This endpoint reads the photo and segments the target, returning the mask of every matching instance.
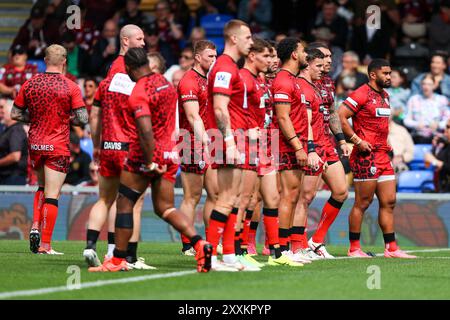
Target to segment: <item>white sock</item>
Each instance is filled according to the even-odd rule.
[[[223,256],[223,260],[225,263],[229,263],[232,264],[238,261],[237,260],[237,259],[235,254],[224,254]]]
[[[108,251],[106,256],[109,258],[113,257],[113,252],[115,248],[115,244],[108,244]]]

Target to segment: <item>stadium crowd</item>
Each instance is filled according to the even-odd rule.
[[[12,42],[7,63],[0,70],[0,184],[32,185],[36,184],[27,155],[26,140],[27,126],[10,119],[8,112],[22,84],[37,72],[47,46],[56,43],[63,45],[68,51],[66,76],[79,84],[89,112],[99,83],[104,78],[120,50],[119,31],[126,24],[136,24],[144,30],[146,50],[154,59],[153,66],[176,86],[185,73],[194,65],[193,45],[199,40],[210,38],[202,24],[202,17],[209,14],[231,15],[248,23],[254,35],[278,42],[288,36],[297,36],[306,42],[321,41],[331,47],[333,63],[330,75],[336,86],[336,108],[358,87],[367,82],[367,65],[375,58],[388,58],[393,65],[392,86],[388,89],[393,115],[391,120],[389,141],[393,148],[392,159],[397,173],[409,170],[408,163],[414,158],[414,144],[433,144],[432,153],[425,155],[425,161],[436,169],[436,191],[450,192],[449,182],[450,170],[448,138],[449,134],[450,101],[450,0],[325,0],[309,1],[231,0],[199,0],[198,10],[193,11],[184,0],[157,1],[152,12],[140,10],[141,0],[101,0],[95,1],[77,0],[36,0],[31,10],[30,16]],[[66,183],[70,185],[96,185],[98,167],[91,162],[93,150],[89,125],[82,128],[73,127],[71,137],[71,164]],[[66,10],[72,3],[81,7],[81,28],[72,30],[66,26],[67,15]],[[368,15],[365,10],[371,4],[378,5],[381,10],[380,30],[367,28]],[[346,173],[351,172],[346,164]]]

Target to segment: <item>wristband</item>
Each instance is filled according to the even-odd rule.
[[[314,152],[316,152],[315,147],[316,149],[316,147],[313,140],[308,140],[307,145],[308,150],[308,154]]]
[[[337,133],[335,136],[338,141],[346,140],[344,134],[342,133]]]
[[[301,147],[296,150],[294,151],[297,152],[303,149],[303,147]]]

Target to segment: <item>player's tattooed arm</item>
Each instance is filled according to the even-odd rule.
[[[225,138],[231,134],[231,124],[230,117],[228,109],[228,105],[230,101],[230,97],[225,95],[215,94],[213,98],[214,104],[214,112],[218,128],[222,134]]]
[[[72,110],[71,121],[72,125],[78,126],[82,126],[88,124],[89,120],[89,116],[86,108],[84,107],[80,108],[79,108]]]
[[[152,164],[153,160],[154,147],[155,147],[154,143],[154,139],[152,127],[151,116],[143,116],[136,119],[136,121],[138,132],[140,144],[143,151],[145,161],[147,165]]]
[[[339,118],[339,116],[335,109],[335,105],[331,105],[329,109],[330,115],[329,125],[332,132],[335,136],[343,133],[341,122]]]
[[[30,121],[30,117],[28,111],[25,109],[18,108],[17,106],[13,105],[12,109],[11,110],[11,119],[22,122],[27,123],[31,122]]]

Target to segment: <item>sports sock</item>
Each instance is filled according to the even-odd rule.
[[[33,216],[32,229],[39,229],[40,227],[40,218],[42,210],[42,208],[44,200],[44,187],[39,187],[36,193],[35,194],[33,206]]]
[[[108,232],[108,248],[106,256],[109,258],[111,258],[113,256],[113,252],[115,248],[115,233],[113,232]]]
[[[385,244],[385,248],[392,252],[398,250],[398,246],[395,239],[395,233],[390,233],[386,234],[383,234],[383,236]]]
[[[212,210],[207,235],[207,240],[213,247],[213,255],[217,255],[217,246],[224,231],[225,226],[228,217],[222,213],[219,212],[215,210]]]
[[[295,226],[290,228],[291,234],[290,238],[291,240],[291,248],[292,252],[296,253],[299,249],[304,249],[304,241],[305,227],[303,226]]]
[[[41,217],[42,219],[41,223],[42,233],[41,247],[42,247],[46,250],[51,250],[51,241],[54,228],[58,213],[58,200],[56,199],[46,198],[43,205],[42,209],[42,213]]]
[[[350,250],[352,252],[357,250],[361,248],[360,243],[360,237],[361,233],[359,233],[349,232]]]
[[[246,214],[245,219],[243,225],[243,230],[241,234],[242,245],[245,249],[248,246],[250,229],[251,219],[254,211],[252,210],[246,210]]]
[[[193,236],[190,240],[190,246],[194,248],[196,251],[197,252],[202,248],[199,248],[200,242],[202,239],[203,238],[199,235],[197,235]]]
[[[138,242],[128,242],[127,253],[126,259],[128,263],[135,263],[137,260],[137,252]]]
[[[96,250],[96,243],[98,239],[100,232],[100,231],[89,229],[87,229],[86,239],[87,239],[86,249],[91,249]]]
[[[278,210],[276,207],[275,209],[263,208],[263,219],[266,236],[267,243],[266,246],[269,247],[278,244],[280,244],[279,238],[278,215]]]
[[[127,251],[123,251],[116,249],[115,248],[113,254],[112,263],[115,265],[119,265],[123,262],[122,261],[126,260],[127,255]]]
[[[182,234],[181,233],[181,238],[183,247],[182,250],[183,252],[190,249],[192,247],[190,239]]]
[[[244,253],[242,249],[241,248],[241,234],[240,230],[238,233],[236,230],[234,238],[234,251],[236,255],[242,255]]]
[[[235,254],[235,242],[234,244],[235,236],[235,224],[236,226],[238,208],[233,208],[226,222],[224,231],[223,236],[223,253],[224,255],[231,254]]]
[[[313,242],[318,243],[323,243],[325,239],[326,234],[328,230],[336,218],[344,202],[340,202],[330,197],[326,204],[324,206],[322,210],[322,214],[316,231],[312,238]]]
[[[290,234],[289,229],[281,228],[279,228],[278,231],[279,236],[279,240],[281,251],[285,251],[289,250],[289,236]]]

